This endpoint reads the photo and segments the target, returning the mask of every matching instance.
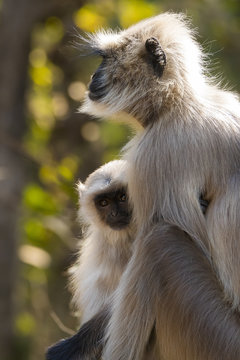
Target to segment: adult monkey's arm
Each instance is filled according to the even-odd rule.
[[[120,282],[113,306],[113,312],[107,332],[107,343],[103,356],[104,360],[140,360],[142,357],[155,321],[156,321],[156,342],[164,359],[169,360],[233,360],[240,359],[240,320],[239,316],[224,299],[223,292],[211,265],[202,252],[186,233],[173,226],[162,221],[157,224],[147,236],[141,236],[137,239],[134,254]]]

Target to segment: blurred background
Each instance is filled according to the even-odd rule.
[[[144,18],[169,10],[186,12],[199,32],[199,40],[206,52],[211,53],[212,63],[211,72],[225,78],[227,86],[236,91],[240,90],[239,76],[240,48],[239,34],[240,26],[240,0],[11,0],[0,0],[0,360],[43,360],[46,347],[76,330],[78,324],[69,305],[70,297],[67,287],[67,269],[74,260],[76,247],[81,231],[76,219],[77,205],[76,180],[85,180],[86,176],[103,163],[118,157],[119,150],[133,134],[126,125],[99,121],[77,112],[92,73],[99,60],[81,56],[80,51],[74,44],[77,35],[107,27],[124,28]]]

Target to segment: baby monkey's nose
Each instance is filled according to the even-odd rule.
[[[116,217],[118,214],[118,210],[116,209],[112,209],[111,213],[112,217]]]

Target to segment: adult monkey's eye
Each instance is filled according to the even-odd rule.
[[[99,205],[102,207],[104,207],[108,205],[109,203],[110,202],[106,199],[102,199],[99,201]]]

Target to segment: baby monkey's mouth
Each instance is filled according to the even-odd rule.
[[[113,224],[109,225],[113,230],[117,230],[119,231],[124,229],[129,225],[129,221],[124,221],[120,222],[120,221],[116,223],[111,223]]]

